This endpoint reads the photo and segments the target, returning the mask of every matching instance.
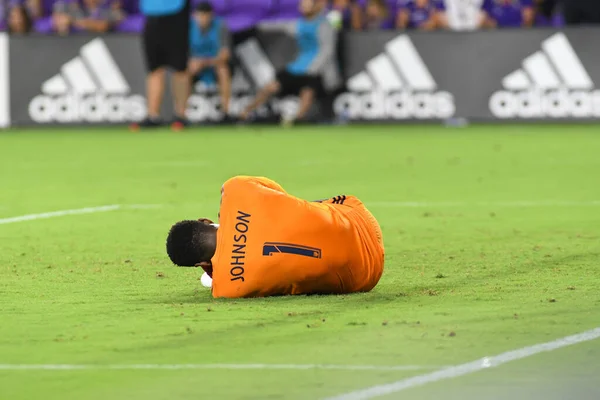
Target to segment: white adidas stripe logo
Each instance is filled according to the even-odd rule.
[[[42,85],[42,93],[49,95],[64,95],[69,93],[77,95],[87,95],[100,93],[116,95],[123,95],[130,92],[130,87],[103,40],[99,37],[82,47],[79,56],[62,65],[60,73],[45,81]]]
[[[377,90],[387,92],[404,90],[429,92],[436,90],[437,85],[430,72],[408,35],[401,35],[386,44],[384,53],[378,55],[366,63],[366,70],[359,73],[348,79],[347,84],[348,89],[353,92],[365,92]]]
[[[534,89],[545,90],[565,89],[578,90],[590,90],[594,88],[594,83],[564,33],[558,33],[543,41],[542,50],[536,52],[523,60],[522,68],[515,71],[505,77],[502,82],[503,88],[514,91],[522,91]]]

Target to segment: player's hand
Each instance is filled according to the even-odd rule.
[[[201,268],[212,278],[213,273],[213,269],[212,262],[202,262],[197,264],[196,263],[195,267],[199,267]]]
[[[206,225],[212,225],[215,223],[209,219],[203,218],[197,220],[205,224]]]

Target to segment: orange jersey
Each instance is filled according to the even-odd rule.
[[[306,294],[336,294],[369,291],[377,284],[383,272],[384,250],[381,231],[376,220],[358,199],[352,196],[341,196],[320,202],[309,202],[287,194],[284,189],[271,179],[241,176],[230,179],[223,185],[217,237],[217,250],[212,260],[213,270],[212,296],[227,298]]]

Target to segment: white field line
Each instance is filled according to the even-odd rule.
[[[114,205],[107,205],[103,206],[64,210],[49,212],[34,214],[30,214],[0,219],[0,224],[6,224],[29,221],[74,215],[90,214],[94,213],[107,212],[123,209],[152,209],[161,207],[161,205],[154,205],[150,204],[146,205],[142,204],[126,205],[120,205],[116,204]]]
[[[522,359],[544,352],[550,352],[558,349],[576,344],[593,340],[600,338],[600,328],[596,328],[582,333],[566,337],[549,342],[530,346],[477,360],[467,363],[449,367],[433,372],[401,380],[388,384],[378,385],[329,398],[325,400],[367,400],[382,396],[396,393],[408,389],[443,380],[454,378],[473,373],[486,369],[497,367],[503,364]]]
[[[480,207],[496,207],[519,208],[558,207],[593,207],[600,206],[600,200],[593,200],[591,201],[517,201],[495,202],[395,202],[391,201],[387,202],[365,202],[366,205],[370,207],[393,208],[419,208],[442,207],[469,207],[473,206]]]
[[[316,364],[111,364],[107,365],[83,364],[0,364],[0,370],[22,371],[37,370],[65,371],[80,370],[210,370],[214,369],[235,370],[334,370],[357,371],[403,371],[428,370],[440,368],[439,366],[402,365],[392,366],[360,365],[338,365]]]

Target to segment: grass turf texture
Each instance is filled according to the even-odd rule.
[[[133,364],[238,363],[369,365],[451,365],[599,327],[600,185],[600,137],[597,126],[477,126],[453,130],[430,126],[305,128],[201,129],[175,134],[166,131],[136,135],[117,129],[10,131],[0,135],[0,218],[51,211],[114,204],[161,204],[161,208],[116,211],[0,225],[0,311],[0,364]],[[216,301],[200,286],[198,270],[172,267],[164,252],[165,235],[172,223],[183,218],[217,217],[221,183],[236,174],[265,175],[281,183],[290,193],[309,199],[352,193],[364,200],[381,223],[387,248],[386,271],[378,287],[369,294]],[[319,398],[427,372],[419,371],[258,370],[22,371],[0,370],[0,399],[25,399],[297,399]],[[598,341],[526,360],[446,383],[441,383],[386,398],[438,398],[439,392],[461,396],[464,388],[510,382],[509,376],[545,385],[539,376],[557,356],[561,362],[545,380],[556,383],[557,370],[600,376]]]

